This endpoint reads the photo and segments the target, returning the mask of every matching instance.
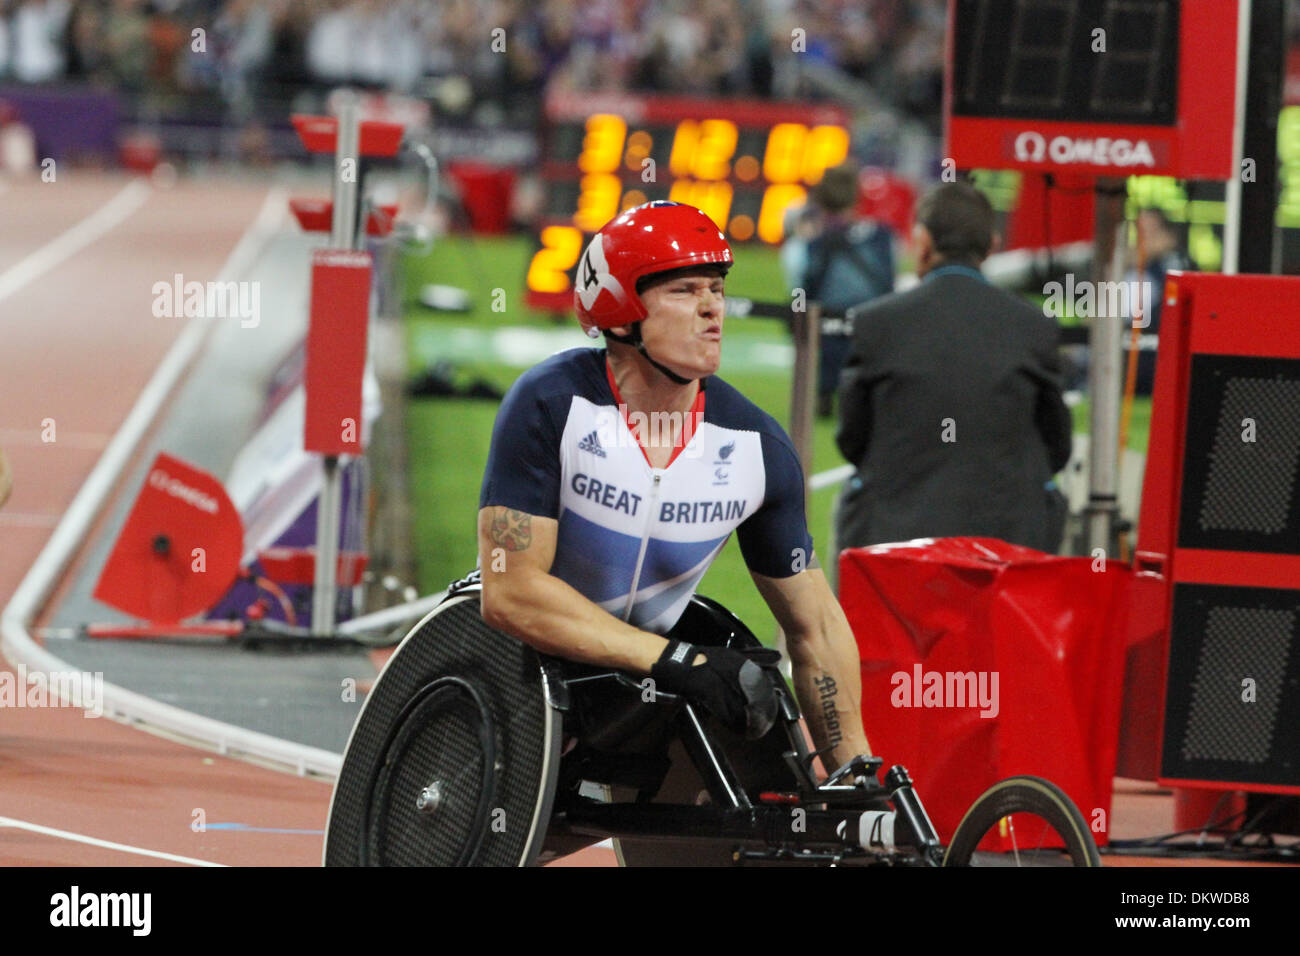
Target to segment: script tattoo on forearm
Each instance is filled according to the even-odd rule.
[[[827,675],[818,678],[814,678],[813,682],[817,689],[826,732],[828,746],[836,747],[844,740],[837,714],[836,702],[837,696],[837,687],[834,678]]]
[[[494,513],[490,528],[490,532],[493,543],[511,552],[525,551],[531,544],[531,515],[521,511],[499,507]]]

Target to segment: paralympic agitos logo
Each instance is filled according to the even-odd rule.
[[[1035,130],[1025,130],[1014,136],[1013,147],[1015,159],[1021,162],[1049,162],[1060,165],[1085,164],[1100,166],[1132,167],[1137,166],[1153,168],[1158,164],[1152,144],[1145,140],[1132,140],[1124,138],[1056,136],[1049,138]]]

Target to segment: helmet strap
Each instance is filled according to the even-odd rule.
[[[626,339],[610,334],[609,330],[605,330],[605,335],[615,341],[634,346],[651,365],[675,383],[681,385],[686,385],[695,380],[682,377],[654,359],[647,351],[641,333],[641,321],[631,324],[631,333]]]

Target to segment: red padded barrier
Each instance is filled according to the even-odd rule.
[[[994,781],[1017,774],[1036,774],[1057,783],[1081,809],[1099,845],[1106,844],[1116,755],[1125,660],[1131,568],[1113,561],[1095,569],[1091,558],[1062,558],[989,538],[950,538],[845,550],[840,557],[841,602],[855,634],[861,657],[864,726],[874,751],[908,768],[941,838],[949,840],[966,809]],[[1011,849],[993,836],[983,845],[987,849]]]

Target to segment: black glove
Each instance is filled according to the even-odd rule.
[[[770,730],[777,717],[779,705],[772,675],[764,670],[780,662],[780,652],[764,648],[736,650],[717,647],[699,648],[684,642],[671,640],[651,671],[651,676],[661,689],[684,696],[689,702],[703,707],[722,721],[729,729],[750,739],[760,739]],[[706,655],[705,663],[697,667],[691,664],[699,653]]]

